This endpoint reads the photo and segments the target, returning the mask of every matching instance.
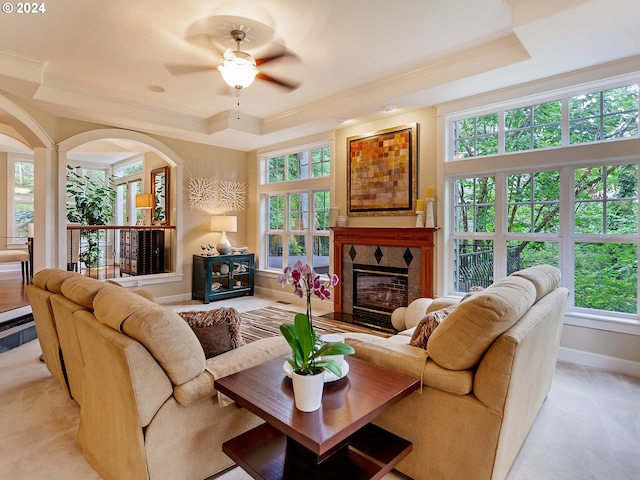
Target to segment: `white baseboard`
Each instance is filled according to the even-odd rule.
[[[636,377],[640,377],[640,363],[628,360],[568,348],[560,346],[558,354],[558,360],[569,362],[585,366]]]

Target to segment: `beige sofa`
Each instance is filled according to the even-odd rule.
[[[104,479],[204,479],[232,465],[232,461],[220,450],[223,442],[263,422],[248,411],[228,404],[214,389],[214,379],[287,354],[289,349],[282,336],[256,341],[207,360],[194,333],[180,316],[140,295],[121,287],[60,270],[48,269],[37,273],[27,291],[46,365],[65,391],[80,405],[80,422],[77,439],[85,455]]]
[[[517,272],[460,302],[430,336],[426,350],[408,344],[416,324],[388,339],[360,333],[345,334],[346,342],[354,347],[356,357],[421,378],[422,388],[380,416],[374,423],[412,441],[414,450],[395,468],[417,480],[500,480],[505,478],[551,386],[568,292],[566,288],[557,288],[560,278],[560,271],[550,266],[539,266]],[[430,312],[454,303],[446,300],[422,299],[416,304]]]

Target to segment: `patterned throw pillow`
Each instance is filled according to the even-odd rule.
[[[455,308],[456,304],[428,313],[419,323],[416,327],[411,338],[410,345],[425,349],[426,351],[429,338],[433,332],[440,324]]]
[[[201,344],[207,359],[238,347],[244,344],[241,334],[241,318],[239,313],[236,309],[229,307],[222,307],[207,311],[187,311],[178,313],[187,323],[191,327]]]

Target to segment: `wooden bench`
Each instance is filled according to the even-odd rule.
[[[0,263],[8,263],[21,262],[22,273],[22,277],[23,283],[26,278],[26,283],[29,283],[30,278],[29,261],[30,258],[29,253],[21,250],[0,250]]]

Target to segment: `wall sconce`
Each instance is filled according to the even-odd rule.
[[[237,216],[229,216],[221,215],[219,216],[212,216],[211,219],[210,230],[216,232],[221,232],[221,237],[216,247],[217,251],[221,254],[228,254],[231,249],[231,245],[226,236],[226,232],[237,232]]]
[[[146,194],[136,194],[136,208],[143,210],[143,219],[138,224],[144,225],[148,225],[151,223],[147,223],[147,212],[153,208],[154,203],[154,199],[152,194]]]

